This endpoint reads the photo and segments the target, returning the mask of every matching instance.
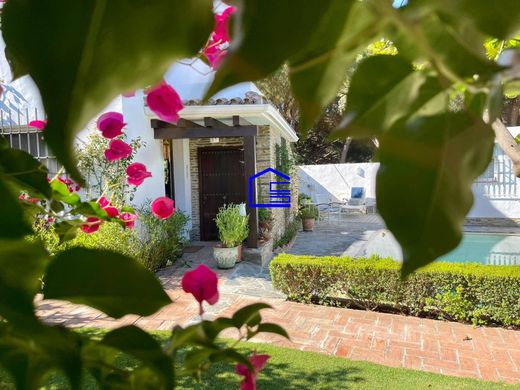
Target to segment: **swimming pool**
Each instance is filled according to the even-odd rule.
[[[465,233],[463,239],[457,248],[449,253],[441,257],[439,260],[451,262],[474,262],[483,264],[498,265],[520,265],[520,236],[515,235],[497,234],[473,233]]]
[[[465,263],[469,262],[493,265],[520,265],[520,235],[497,234],[481,233],[472,233],[466,232],[463,239],[457,248],[447,254],[440,257],[438,261]],[[371,236],[364,247],[359,252],[357,256],[363,257],[375,255],[394,258],[395,260],[402,261],[402,252],[399,245],[391,233],[387,230],[380,230]]]

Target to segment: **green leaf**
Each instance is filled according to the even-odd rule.
[[[108,216],[107,212],[103,209],[101,207],[97,202],[93,201],[83,202],[76,206],[71,212],[71,214],[78,215],[97,217],[101,219],[106,219]]]
[[[21,203],[13,193],[11,186],[0,177],[0,238],[19,238],[33,233],[31,227],[25,218]]]
[[[484,1],[464,0],[455,1],[447,0],[443,2],[445,9],[454,13],[459,19],[462,24],[464,19],[471,19],[482,32],[495,38],[504,39],[510,38],[515,34],[519,33],[520,29],[520,3],[516,0],[502,0],[494,6]],[[462,15],[466,16],[463,18],[459,17]]]
[[[314,21],[313,35],[302,52],[290,58],[289,65],[292,90],[301,110],[300,125],[303,130],[310,128],[316,120],[322,114],[322,110],[336,97],[339,90],[346,77],[348,69],[355,63],[357,56],[365,50],[369,44],[377,38],[385,21],[376,18],[365,2],[344,1],[330,2],[327,12],[319,21]]]
[[[41,279],[50,260],[49,256],[42,244],[37,241],[29,242],[25,240],[0,240],[0,277],[2,284],[19,289],[29,294],[34,295],[41,289]]]
[[[262,333],[264,332],[277,334],[284,337],[288,339],[290,339],[289,335],[288,334],[284,328],[276,324],[272,323],[261,323],[263,324],[259,324],[256,330],[256,333]]]
[[[232,319],[225,317],[221,317],[211,321],[202,321],[201,326],[209,340],[213,340],[224,330],[230,328],[234,328],[235,325]]]
[[[232,316],[232,320],[236,327],[239,328],[246,324],[251,326],[258,325],[258,318],[260,310],[268,308],[272,308],[272,306],[264,303],[256,303],[254,304],[248,305],[236,311]]]
[[[508,98],[510,99],[518,97],[520,94],[520,80],[516,79],[515,79],[504,84],[504,95]]]
[[[132,207],[125,205],[122,207],[121,207],[120,211],[123,212],[135,213],[135,209]]]
[[[321,114],[322,109],[335,98],[340,87],[345,78],[348,67],[354,63],[356,56],[376,38],[384,21],[375,18],[366,2],[357,2],[350,0],[330,0],[318,2],[310,0],[299,1],[298,6],[286,1],[268,2],[260,0],[248,0],[241,3],[243,10],[239,15],[241,31],[232,44],[230,51],[216,75],[215,80],[206,96],[210,96],[223,88],[244,81],[253,81],[266,77],[288,60],[293,91],[301,109],[301,124],[303,129],[309,128]],[[276,42],[276,45],[266,45],[266,42]]]
[[[119,318],[127,314],[135,314],[145,316],[150,315],[171,302],[158,280],[139,263],[134,259],[111,251],[80,248],[74,248],[57,254],[49,266],[45,277],[44,294],[45,298],[66,300],[75,303],[88,305],[104,312],[111,317]]]
[[[69,241],[73,239],[77,236],[79,226],[81,221],[66,221],[58,222],[53,225],[55,233],[58,235],[60,244]]]
[[[36,195],[42,195],[48,199],[51,194],[51,190],[47,178],[48,172],[47,168],[26,152],[19,150],[8,148],[0,152],[0,172],[19,186],[20,190],[28,191]]]
[[[34,314],[33,300],[36,293],[40,291],[41,285],[41,279],[50,260],[48,255],[40,242],[28,242],[24,239],[16,240],[8,240],[2,239],[0,242],[0,316],[17,325],[22,330],[33,329],[38,322]]]
[[[427,60],[432,62],[437,70],[445,77],[452,81],[469,78],[479,74],[479,80],[486,80],[501,70],[500,66],[486,58],[483,45],[485,37],[465,25],[459,30],[457,18],[444,18],[435,8],[426,13],[428,7],[418,3],[413,3],[398,13],[400,17],[400,28],[391,34],[390,38],[395,44],[400,54],[411,62]],[[393,9],[391,13],[397,13]]]
[[[0,363],[12,376],[16,384],[16,389],[40,389],[47,374],[53,371],[62,370],[68,378],[73,389],[79,388],[81,376],[81,367],[80,350],[81,340],[79,334],[60,327],[49,327],[39,323],[37,329],[30,333],[24,333],[6,324],[0,324]]]
[[[73,206],[79,204],[81,200],[80,196],[76,193],[71,193],[68,189],[67,185],[63,183],[56,179],[55,179],[50,182],[50,184],[52,191],[52,198],[58,201],[61,201],[69,205]]]
[[[235,23],[240,26],[240,30],[235,32],[230,49],[223,63],[216,74],[214,82],[207,94],[208,98],[223,88],[244,81],[253,81],[263,78],[278,69],[286,60],[300,51],[312,37],[314,32],[312,27],[319,21],[326,16],[332,1],[318,2],[311,0],[301,0],[297,7],[286,1],[277,1],[271,2],[259,0],[246,0],[239,4],[241,10],[236,17],[240,19]],[[268,45],[267,42],[276,42],[276,45]],[[281,36],[280,31],[285,31]],[[350,2],[337,0],[346,3]],[[291,19],[291,23],[286,22]]]
[[[13,0],[2,9],[2,31],[11,63],[17,76],[27,73],[34,79],[40,91],[48,120],[45,135],[46,142],[75,181],[82,183],[75,161],[72,149],[75,134],[79,131],[115,97],[123,92],[157,83],[175,60],[196,55],[208,38],[214,23],[211,8],[212,3],[205,0],[180,1],[160,0],[151,1],[103,0],[68,1]]]
[[[144,364],[155,370],[161,377],[164,384],[164,388],[168,389],[173,388],[173,361],[165,354],[160,345],[153,337],[141,329],[131,325],[116,329],[108,333],[100,343],[117,349],[133,356],[140,360]]]
[[[398,56],[383,56],[370,57],[361,63],[352,78],[348,93],[348,103],[344,118],[338,129],[332,134],[336,137],[352,136],[363,137],[379,135],[390,128],[400,119],[410,116],[437,96],[442,93],[443,89],[436,78],[430,76],[422,71],[416,71],[409,62]],[[436,110],[446,110],[448,100],[445,98],[436,101]]]
[[[428,117],[415,118],[407,123],[400,123],[380,138],[380,168],[377,175],[376,196],[378,200],[378,208],[388,227],[401,245],[404,259],[402,272],[405,276],[414,270],[427,264],[456,247],[461,239],[464,220],[473,203],[471,187],[473,182],[486,168],[491,158],[494,142],[493,131],[480,119],[462,112]]]

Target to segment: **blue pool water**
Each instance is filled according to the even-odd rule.
[[[465,233],[463,240],[456,249],[446,255],[443,256],[438,260],[452,262],[472,262],[484,264],[499,265],[520,265],[520,236],[513,235],[497,234]]]
[[[449,253],[439,258],[438,261],[442,261],[462,263],[476,263],[494,265],[520,265],[520,235],[495,234],[473,233],[465,233],[463,239],[457,248]],[[373,255],[377,255],[383,257],[389,257],[402,262],[402,252],[400,246],[390,232],[386,230],[382,230],[377,232],[368,240],[366,244],[357,254],[357,256],[364,257]]]

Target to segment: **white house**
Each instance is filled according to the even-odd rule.
[[[134,97],[117,97],[104,111],[122,112],[126,124],[125,135],[128,140],[139,136],[146,146],[140,149],[134,160],[145,164],[153,176],[137,189],[133,202],[140,206],[145,200],[167,195],[174,199],[176,208],[186,213],[190,218],[191,239],[212,240],[218,239],[214,219],[219,207],[226,203],[247,203],[248,191],[248,178],[267,168],[274,168],[276,160],[275,145],[287,145],[298,140],[297,135],[276,109],[264,99],[254,84],[249,82],[241,83],[220,91],[206,104],[201,104],[201,99],[212,81],[214,74],[208,66],[199,59],[189,65],[182,63],[175,63],[165,76],[165,80],[176,89],[186,106],[179,114],[181,118],[177,126],[160,121],[146,105],[143,91],[137,91]],[[42,113],[37,90],[29,78],[8,85],[0,111],[1,133],[9,135],[12,145],[26,150],[45,162],[52,173],[58,169],[57,163],[36,132],[25,125]],[[248,245],[255,248],[258,244],[257,209],[249,209],[250,221],[250,234]],[[274,224],[273,235],[282,235],[285,228],[286,217],[282,210],[273,210]],[[270,177],[266,177],[252,190],[266,194]],[[96,116],[78,138],[83,140],[90,131],[96,131]],[[165,185],[165,166],[169,184]]]

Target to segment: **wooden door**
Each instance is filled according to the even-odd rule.
[[[232,203],[236,204],[246,202],[244,178],[244,162],[243,149],[235,148],[217,148],[210,147],[198,149],[199,172],[200,225],[201,240],[209,241],[218,240],[218,231],[214,220],[219,208],[226,204]]]

